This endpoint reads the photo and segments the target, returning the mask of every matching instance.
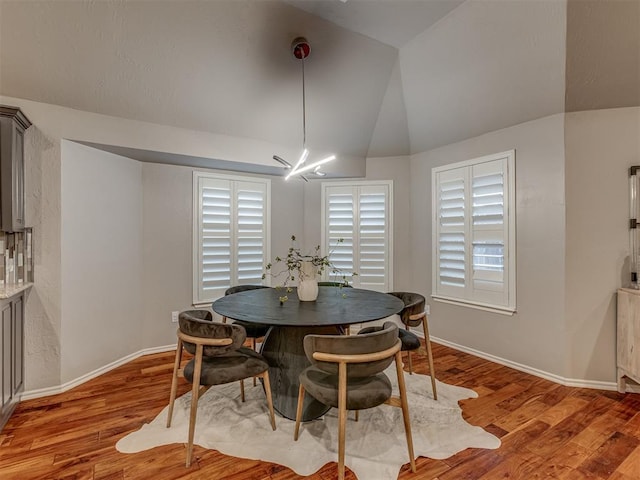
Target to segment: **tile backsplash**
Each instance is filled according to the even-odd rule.
[[[4,232],[0,232],[0,286],[6,286],[33,282],[33,251],[32,247],[33,233],[31,228],[25,228],[23,231],[10,233]]]

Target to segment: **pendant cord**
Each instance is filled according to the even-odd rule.
[[[302,67],[302,85],[303,121],[302,123],[303,127],[303,151],[306,146],[306,106],[305,83],[305,78],[304,61],[305,53],[303,47],[298,47],[300,48]]]

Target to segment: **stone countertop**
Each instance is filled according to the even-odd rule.
[[[0,299],[7,299],[12,297],[24,291],[33,286],[32,282],[27,283],[15,284],[0,286]]]

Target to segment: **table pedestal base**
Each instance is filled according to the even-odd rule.
[[[311,364],[304,353],[303,340],[307,334],[340,334],[339,327],[286,327],[274,326],[269,331],[262,346],[261,352],[270,365],[269,372],[274,408],[279,414],[288,419],[295,420],[299,387],[299,374]],[[326,413],[330,408],[305,394],[302,417],[303,423],[320,417]]]

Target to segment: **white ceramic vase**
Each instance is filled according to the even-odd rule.
[[[316,301],[318,294],[317,269],[311,261],[302,261],[301,266],[298,286],[297,289],[298,297],[300,301]]]

